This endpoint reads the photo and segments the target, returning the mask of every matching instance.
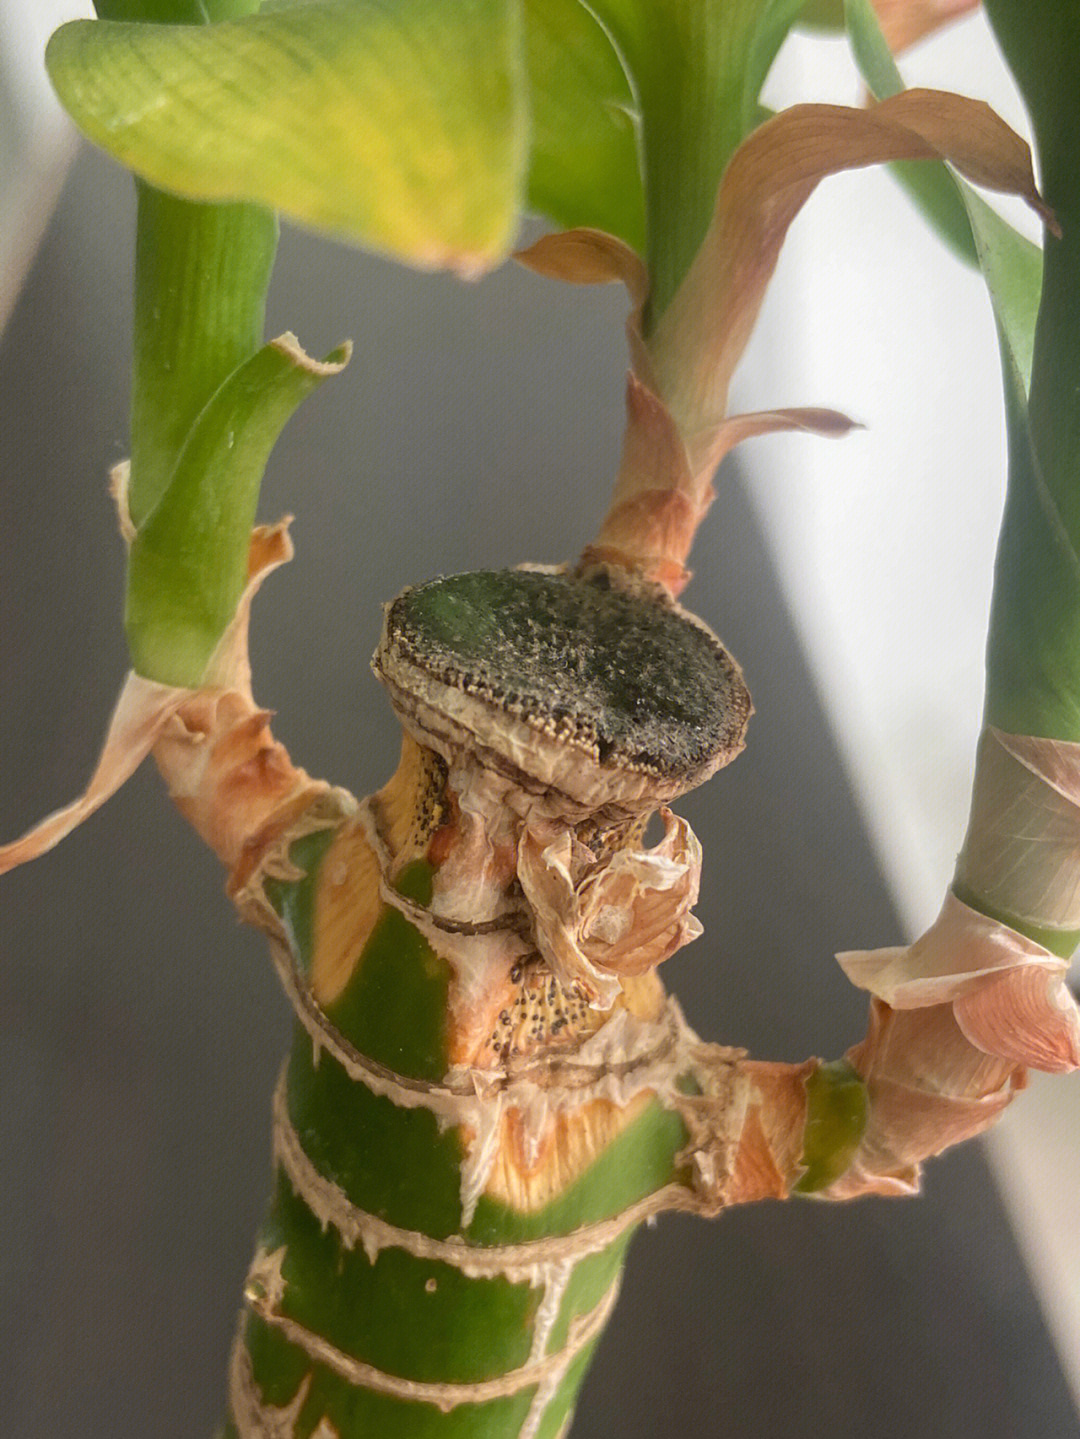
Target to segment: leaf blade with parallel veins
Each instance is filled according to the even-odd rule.
[[[153,185],[198,201],[243,200],[263,204],[299,222],[423,267],[475,273],[503,260],[512,240],[525,182],[526,126],[519,15],[510,0],[457,0],[451,7],[432,0],[397,0],[392,8],[367,0],[311,0],[211,26],[177,26],[82,20],[60,28],[48,46],[49,73],[65,107],[88,137]]]

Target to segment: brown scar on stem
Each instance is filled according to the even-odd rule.
[[[378,830],[395,872],[414,860],[425,858],[432,839],[446,821],[451,800],[446,788],[446,763],[432,750],[419,744],[411,734],[403,732],[399,764],[390,781],[372,797],[370,804],[377,817]]]
[[[484,767],[504,771],[513,782],[544,797],[569,799],[566,818],[574,823],[600,812],[626,816],[650,809],[702,782],[741,751],[752,705],[737,664],[705,625],[661,596],[625,588],[619,576],[599,568],[587,575],[518,570],[481,572],[436,581],[404,591],[388,607],[374,666],[405,726],[447,754],[472,752]]]

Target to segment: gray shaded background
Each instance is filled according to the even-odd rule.
[[[269,1177],[269,1097],[289,1025],[259,938],[235,926],[216,865],[165,803],[151,767],[53,854],[0,886],[0,1223],[0,1372],[5,1434],[206,1439],[220,1411],[226,1348]],[[277,731],[307,768],[364,793],[383,781],[397,758],[396,726],[367,666],[383,602],[406,583],[465,568],[569,558],[599,521],[621,432],[622,296],[560,289],[509,267],[476,288],[423,276],[287,231],[272,300],[271,328],[293,327],[314,351],[352,334],[358,358],[298,414],[278,449],[264,494],[263,517],[294,511],[298,560],[269,582],[256,607],[253,653],[258,697],[278,710]],[[1066,1439],[1079,1428],[980,1152],[971,1145],[932,1167],[923,1200],[751,1206],[712,1224],[670,1218],[635,1242],[622,1301],[583,1395],[575,1436],[628,1439]],[[120,172],[89,154],[81,160],[0,351],[0,675],[0,832],[9,837],[82,788],[126,665],[118,622],[123,558],[103,486],[106,467],[125,454],[132,201]],[[779,1059],[838,1054],[864,1031],[866,1002],[841,979],[832,951],[896,942],[897,928],[737,477],[728,471],[695,558],[699,575],[686,597],[742,659],[758,707],[746,755],[682,807],[705,843],[704,938],[665,968],[700,1033]]]

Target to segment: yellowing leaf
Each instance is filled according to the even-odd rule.
[[[475,272],[501,260],[511,242],[523,189],[526,155],[520,34],[516,8],[507,0],[396,0],[392,7],[373,0],[315,0],[306,4],[280,5],[236,21],[200,26],[153,25],[103,21],[76,22],[60,28],[48,48],[48,70],[62,102],[87,136],[156,187],[201,201],[246,200],[273,207],[289,218],[425,267]]]
[[[625,244],[591,230],[547,237],[517,257],[539,273],[579,283],[624,280],[636,303],[628,328],[632,355],[626,436],[613,501],[598,538],[588,553],[642,572],[677,594],[690,576],[684,566],[693,537],[713,498],[712,476],[722,456],[741,439],[776,430],[797,428],[829,435],[845,434],[852,423],[832,410],[771,410],[758,415],[727,418],[726,409],[730,379],[748,341],[790,224],[820,181],[833,172],[901,159],[948,159],[977,184],[1021,194],[1051,225],[1055,222],[1037,194],[1028,146],[983,103],[934,91],[908,91],[862,110],[829,105],[799,105],[761,126],[737,149],[725,173],[708,233],[684,281],[650,333],[642,332],[648,277]]]

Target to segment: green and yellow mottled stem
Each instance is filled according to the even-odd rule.
[[[627,1243],[641,1221],[669,1208],[711,1215],[733,1204],[792,1193],[903,1192],[920,1159],[946,1142],[924,1114],[953,1101],[908,1090],[916,1120],[900,1174],[858,1152],[867,1122],[867,1090],[852,1065],[768,1065],[696,1039],[655,975],[656,965],[699,931],[689,912],[697,894],[697,841],[665,804],[739,753],[750,707],[738,668],[712,634],[655,587],[600,565],[581,573],[522,571],[457,576],[405,592],[389,608],[375,666],[405,729],[400,767],[385,788],[362,804],[295,771],[244,687],[203,693],[177,710],[178,727],[158,741],[155,757],[188,816],[232,868],[230,889],[242,914],[265,931],[297,1023],[293,1047],[274,1099],[275,1189],[248,1280],[229,1376],[227,1439],[445,1439],[554,1439],[566,1431],[587,1363],[614,1303]],[[992,1121],[1012,1067],[1006,1065],[988,1105],[964,1110],[965,1134]],[[659,808],[666,837],[646,850],[644,824]],[[881,1015],[866,1045],[880,1053]]]
[[[406,727],[402,761],[392,783],[364,805],[325,791],[233,872],[240,910],[267,930],[298,1027],[275,1102],[276,1189],[246,1289],[246,1314],[230,1368],[229,1435],[476,1436],[553,1439],[565,1429],[589,1357],[614,1302],[627,1241],[640,1221],[664,1208],[714,1211],[731,1177],[739,1081],[734,1053],[699,1045],[641,955],[652,937],[665,950],[682,939],[690,892],[668,882],[688,867],[655,851],[652,923],[612,968],[615,943],[570,936],[571,915],[547,910],[521,854],[535,834],[572,837],[585,884],[642,861],[642,820],[656,805],[737,752],[749,707],[736,669],[710,635],[669,606],[560,575],[473,576],[407,593],[391,611],[377,665]],[[715,717],[705,733],[656,669],[709,681],[698,702]],[[606,894],[607,923],[630,913],[646,885]],[[569,645],[580,660],[576,695],[549,657]],[[587,965],[576,978],[552,958],[559,942]],[[606,978],[618,994],[600,1008],[590,1003]]]

